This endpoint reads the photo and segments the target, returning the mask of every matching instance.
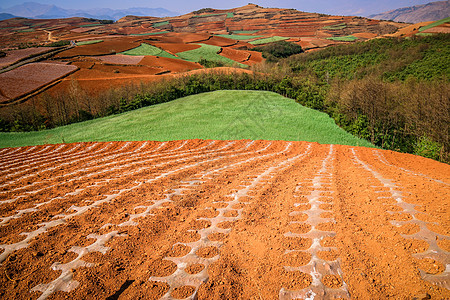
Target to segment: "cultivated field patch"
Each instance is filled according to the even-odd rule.
[[[7,102],[32,92],[48,84],[77,70],[77,66],[70,65],[47,63],[31,63],[10,71],[0,74],[0,96],[1,102]]]
[[[450,166],[420,157],[369,148],[301,142],[240,140],[230,141],[204,140],[181,140],[164,142],[100,142],[50,145],[0,149],[0,294],[6,298],[61,299],[69,298],[188,299],[287,299],[309,298],[375,299],[427,297],[433,299],[449,298],[449,216],[447,195],[450,191]]]
[[[10,51],[6,51],[6,56],[2,57],[0,57],[0,68],[3,68],[7,66],[34,55],[42,54],[51,51],[56,48],[50,47],[37,47],[35,48],[30,48],[15,50]]]

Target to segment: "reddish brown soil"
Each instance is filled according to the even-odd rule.
[[[138,38],[118,38],[114,39],[106,40],[100,43],[78,46],[59,53],[54,58],[67,58],[79,56],[89,56],[104,55],[113,54],[129,50],[139,46],[140,43]]]
[[[354,33],[356,34],[351,34],[354,36],[360,38],[367,39],[371,39],[376,37],[377,35],[378,34],[370,33]]]
[[[0,149],[0,296],[5,299],[33,298],[66,299],[160,299],[169,295],[182,299],[310,299],[312,291],[319,299],[450,299],[449,273],[444,264],[449,262],[450,214],[449,210],[450,166],[420,157],[375,149],[301,142],[265,141],[214,141],[191,140],[168,142],[119,142],[68,144]]]
[[[161,57],[150,56],[146,56],[141,60],[140,64],[149,66],[154,67],[162,67],[165,69],[175,73],[179,73],[202,68],[200,64],[192,62],[184,61],[180,59],[176,59]]]
[[[220,55],[238,62],[248,61],[251,55],[249,52],[245,51],[232,49],[233,48],[224,47],[220,53]]]
[[[139,64],[144,57],[145,56],[120,55],[119,54],[115,55],[110,55],[100,56],[96,58],[106,63],[115,64],[131,65],[135,65]]]
[[[43,53],[48,52],[56,48],[48,47],[38,47],[36,48],[29,48],[16,50],[8,51],[6,52],[6,56],[0,58],[0,68],[1,68],[5,67],[30,56],[32,56]]]
[[[167,71],[166,69],[156,67],[142,66],[125,66],[111,65],[99,64],[95,64],[92,68],[92,70],[96,70],[108,73],[113,73],[118,74],[116,73],[125,74],[134,74],[149,75],[153,75]],[[106,74],[103,76],[107,76],[110,74]]]
[[[32,92],[44,86],[77,70],[77,66],[70,65],[47,63],[31,63],[7,72],[0,74],[0,99],[4,101],[17,98]]]
[[[245,64],[250,65],[261,63],[264,60],[261,52],[253,51],[248,51],[250,54],[250,58],[246,61],[242,62]]]

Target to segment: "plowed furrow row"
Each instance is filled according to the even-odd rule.
[[[189,299],[196,299],[200,285],[208,280],[208,267],[214,262],[218,260],[220,256],[219,251],[224,242],[215,240],[214,236],[219,235],[226,235],[232,230],[232,226],[224,229],[222,224],[231,224],[242,217],[242,213],[251,196],[250,193],[256,189],[258,185],[273,177],[275,172],[279,172],[295,161],[306,156],[310,151],[310,144],[304,153],[288,158],[277,164],[262,170],[262,172],[250,175],[255,178],[248,184],[242,185],[242,188],[228,195],[233,200],[229,201],[216,201],[213,203],[224,203],[224,207],[218,208],[219,214],[213,217],[202,217],[197,219],[197,221],[206,221],[209,226],[196,231],[200,238],[192,242],[182,242],[174,244],[173,247],[181,246],[186,247],[191,250],[185,255],[178,257],[165,257],[165,259],[171,261],[177,265],[176,270],[172,275],[161,277],[150,277],[149,281],[159,281],[167,284],[171,287],[160,299],[175,299],[180,298],[176,294],[182,291],[186,294],[182,298]],[[292,145],[288,144],[286,148],[280,153],[285,153]]]
[[[4,178],[8,180],[8,184],[12,184],[11,178],[23,179],[25,177],[21,174],[28,173],[29,177],[38,175],[42,173],[54,170],[61,167],[60,165],[66,162],[76,163],[77,161],[75,159],[80,156],[83,152],[78,152],[74,154],[69,153],[74,151],[82,145],[77,144],[63,152],[58,153],[50,157],[46,156],[44,160],[26,160],[25,163],[18,167],[13,168],[11,167],[8,168],[8,175]],[[121,153],[125,152],[124,149],[133,144],[129,142],[125,142],[122,146],[115,150],[111,151],[107,151],[108,154]],[[88,147],[87,151],[84,151],[84,154],[88,153],[90,156],[91,160],[93,154],[95,158],[95,153],[90,153]],[[4,185],[0,185],[1,188]]]
[[[80,267],[89,267],[93,265],[80,260],[85,255],[92,252],[102,252],[104,255],[109,248],[103,245],[114,237],[123,235],[118,234],[118,231],[112,231],[105,234],[99,235],[90,235],[86,238],[95,238],[96,242],[90,246],[84,247],[80,247],[74,246],[68,251],[77,253],[76,259],[65,264],[55,263],[51,266],[53,270],[61,270],[62,272],[58,278],[47,284],[41,284],[33,288],[31,291],[40,291],[42,294],[39,299],[46,299],[48,296],[57,291],[70,291],[78,286],[78,282],[72,280],[74,270]],[[151,205],[145,206],[143,205],[137,206],[133,209],[145,210],[141,213],[131,214],[128,220],[118,224],[105,223],[101,228],[115,226],[120,227],[137,225],[135,219],[148,217],[153,215],[153,211],[166,203],[172,202],[172,198],[175,196],[183,195],[183,191],[187,190],[196,185],[202,184],[205,179],[210,179],[210,176],[219,174],[229,168],[244,164],[270,156],[277,155],[278,153],[257,156],[239,162],[232,165],[228,165],[218,168],[213,168],[198,174],[192,178],[182,181],[178,188],[172,188],[172,191],[166,193],[164,198],[154,201]],[[243,155],[254,154],[266,151],[270,144],[265,147],[248,153],[240,153],[214,159],[207,161],[210,162],[216,160],[227,160],[231,158],[236,158]],[[152,184],[156,179],[146,181],[146,184]],[[246,148],[253,143],[252,142],[246,144]],[[168,173],[160,175],[163,177],[168,175]],[[194,165],[199,166],[201,162]]]
[[[398,166],[396,166],[388,162],[382,153],[381,152],[377,150],[373,150],[373,152],[378,160],[387,166],[389,166],[397,169],[402,171],[403,172],[414,175],[415,176],[419,176],[436,182],[450,187],[450,183],[445,182],[441,180],[433,178],[427,175],[417,172]]]
[[[57,186],[66,185],[71,182],[78,181],[82,177],[85,182],[87,177],[97,176],[101,174],[103,175],[126,168],[133,167],[140,164],[155,163],[156,159],[160,159],[178,157],[182,155],[189,156],[194,152],[181,152],[178,154],[173,154],[172,151],[165,151],[166,155],[162,154],[152,155],[147,159],[142,159],[142,156],[146,154],[151,154],[158,149],[140,152],[141,146],[132,153],[126,156],[127,159],[118,160],[116,157],[109,157],[110,162],[96,160],[92,162],[84,163],[82,168],[73,165],[73,170],[68,168],[64,168],[60,175],[54,174],[48,180],[37,181],[14,188],[11,188],[5,192],[10,194],[13,192],[21,192],[22,194],[12,199],[0,200],[0,203],[10,203],[25,196],[24,194],[32,194],[41,193],[45,190],[52,189]],[[212,152],[221,150],[231,146],[232,142],[218,149],[207,151]],[[177,153],[178,149],[174,149],[173,153]],[[56,181],[57,183],[51,184]]]
[[[96,142],[0,149],[0,298],[18,299],[271,299],[446,299],[450,297],[450,260],[449,167],[441,163],[410,155],[375,149],[301,142],[240,140],[236,141],[183,140],[162,142]]]
[[[444,264],[446,269],[440,274],[430,274],[420,270],[423,279],[441,287],[448,289],[450,289],[450,253],[440,248],[437,242],[439,240],[450,240],[450,236],[439,234],[432,231],[428,228],[429,222],[423,221],[417,217],[422,213],[416,209],[417,205],[405,202],[404,195],[395,182],[385,177],[375,170],[367,163],[361,160],[354,149],[352,149],[354,160],[373,175],[384,187],[389,189],[390,197],[395,200],[397,206],[401,208],[402,213],[410,215],[412,218],[406,221],[391,221],[391,224],[400,227],[406,225],[417,225],[420,229],[418,232],[410,234],[402,234],[400,235],[407,239],[414,239],[426,242],[428,244],[428,248],[426,251],[413,254],[414,257],[422,259],[425,258],[431,259]],[[399,211],[388,211],[388,213],[395,214]]]
[[[287,272],[302,272],[310,275],[312,279],[310,286],[300,290],[291,290],[283,287],[280,291],[279,295],[279,299],[313,299],[316,297],[323,299],[327,298],[331,299],[338,298],[349,299],[349,293],[346,284],[342,278],[342,271],[340,267],[340,261],[338,257],[333,260],[323,259],[323,253],[337,251],[336,247],[325,247],[321,245],[324,238],[333,237],[337,234],[332,229],[326,228],[320,226],[331,227],[335,224],[334,218],[324,217],[322,215],[330,211],[319,207],[323,204],[327,204],[333,201],[333,192],[335,191],[330,190],[333,178],[332,171],[334,167],[334,150],[332,144],[327,157],[323,160],[321,169],[317,173],[311,182],[302,182],[297,188],[299,195],[308,199],[309,209],[303,212],[293,211],[290,215],[306,214],[307,218],[305,222],[297,221],[291,221],[290,225],[295,225],[300,224],[307,228],[304,233],[296,233],[289,231],[283,235],[288,238],[312,240],[311,245],[308,249],[290,249],[286,250],[285,254],[292,254],[296,252],[301,252],[311,257],[309,262],[305,265],[299,266],[294,266],[286,265],[284,267]],[[310,184],[313,190],[308,194],[303,194],[305,188]],[[303,205],[303,203],[294,203],[296,207]]]
[[[109,203],[120,195],[124,193],[137,188],[144,183],[154,183],[161,179],[186,170],[192,168],[198,167],[203,164],[209,163],[226,158],[225,154],[229,154],[239,150],[224,152],[219,152],[215,153],[214,158],[208,158],[213,155],[206,154],[204,155],[192,156],[182,159],[177,159],[177,162],[183,166],[177,168],[168,170],[152,178],[133,182],[131,187],[124,189],[119,189],[118,192],[108,195],[95,201],[91,204],[79,207],[81,206],[71,205],[68,210],[76,212],[65,214],[65,213],[57,215],[53,217],[58,219],[38,224],[39,228],[31,232],[23,233],[20,234],[25,236],[25,239],[11,244],[4,244],[0,246],[5,251],[0,256],[0,262],[4,261],[9,254],[17,250],[28,246],[30,241],[41,234],[46,232],[49,229],[64,223],[69,220],[105,203]],[[154,168],[163,167],[172,162],[170,161],[154,166]],[[13,217],[9,219],[19,219],[24,213],[19,212],[20,216]],[[192,160],[196,161],[195,163],[185,164],[187,160]],[[248,142],[247,145],[243,145],[245,149],[250,146],[252,142]],[[30,212],[34,212],[37,208],[35,207],[30,210]],[[201,161],[198,161],[199,158],[205,158]],[[122,175],[128,176],[132,174],[123,174]],[[107,184],[109,180],[103,180]],[[82,191],[75,191],[76,194]],[[137,173],[135,169],[132,173]],[[73,195],[73,192],[69,194]]]

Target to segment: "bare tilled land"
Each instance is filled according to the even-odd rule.
[[[449,253],[450,217],[449,213],[450,169],[448,165],[420,157],[376,149],[302,142],[185,140],[169,142],[119,142],[64,144],[0,149],[0,297],[6,299],[88,299],[388,299],[450,299]]]

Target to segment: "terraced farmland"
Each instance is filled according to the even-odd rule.
[[[300,298],[395,299],[421,296],[441,299],[450,298],[449,250],[449,222],[450,166],[420,157],[369,148],[299,142],[241,140],[237,141],[186,140],[167,142],[103,142],[50,145],[0,149],[0,281],[0,295],[6,299],[30,298],[46,299],[85,298],[106,299],[137,299],[296,299]]]

